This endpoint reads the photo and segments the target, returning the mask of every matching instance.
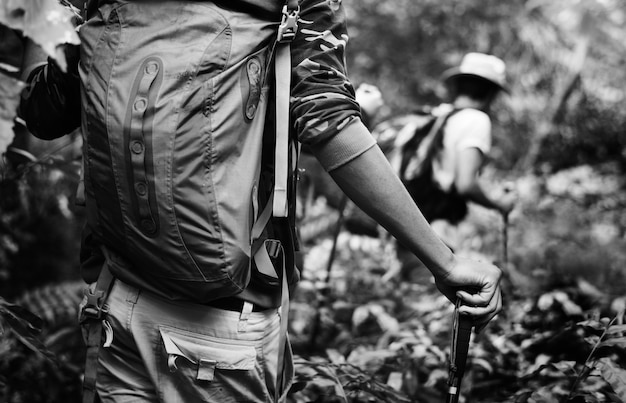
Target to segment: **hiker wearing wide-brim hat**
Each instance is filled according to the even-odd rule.
[[[442,80],[446,85],[451,97],[451,104],[443,104],[449,109],[458,110],[448,120],[443,130],[442,147],[433,160],[433,176],[444,191],[453,192],[467,200],[498,212],[504,216],[508,215],[514,207],[516,200],[516,194],[497,186],[484,186],[480,174],[492,147],[492,123],[489,115],[491,106],[499,92],[508,91],[506,80],[506,66],[503,60],[495,56],[482,53],[473,52],[465,55],[458,66],[446,70],[442,76]],[[459,245],[458,230],[445,227],[447,236],[443,236],[452,247]]]
[[[499,89],[508,92],[508,88],[506,82],[506,66],[503,60],[495,56],[482,53],[473,52],[465,55],[462,60],[460,65],[446,70],[442,75],[442,81],[450,86],[454,85],[459,78],[476,78],[484,80],[494,85]]]

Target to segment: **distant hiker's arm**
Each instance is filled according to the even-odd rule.
[[[479,171],[483,164],[484,157],[481,151],[476,148],[467,148],[457,152],[457,158],[455,177],[455,187],[457,192],[462,196],[475,203],[491,209],[497,210],[503,214],[507,214],[513,209],[516,196],[504,194],[498,197],[485,191],[481,185],[479,179]]]
[[[454,255],[432,230],[378,147],[372,146],[352,158],[329,170],[332,177],[342,189],[356,204],[384,227],[423,261],[435,277],[438,287],[449,299],[453,300],[459,295],[467,305],[462,310],[471,314],[480,322],[487,323],[501,308],[501,299],[499,285],[501,273],[499,269],[490,264],[465,260]],[[360,122],[352,125],[329,142],[311,147],[313,151],[319,159],[327,163],[328,155],[334,154],[328,149],[345,147],[345,134],[350,133],[349,137],[357,143],[365,142],[364,138],[370,134]]]
[[[35,69],[46,64],[48,56],[42,48],[31,39],[26,36],[24,43],[24,51],[23,55],[21,68],[20,72],[21,76],[21,80],[26,82],[34,69]]]
[[[30,132],[37,137],[48,140],[60,137],[73,131],[80,126],[80,82],[77,71],[78,61],[78,47],[74,45],[66,46],[65,51],[68,64],[68,72],[63,72],[51,58],[42,58],[41,53],[33,43],[27,50],[24,63],[23,79],[27,82],[28,88],[23,92],[18,111],[19,116],[24,120]]]

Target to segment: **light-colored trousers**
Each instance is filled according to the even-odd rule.
[[[150,402],[206,402],[210,403],[245,402],[274,402],[278,352],[278,340],[280,320],[278,310],[273,309],[257,312],[223,310],[193,303],[169,301],[147,293],[116,280],[107,301],[109,311],[107,318],[113,332],[113,341],[109,347],[100,348],[96,383],[97,391],[103,403]],[[285,360],[286,391],[293,380],[292,350],[287,346]]]

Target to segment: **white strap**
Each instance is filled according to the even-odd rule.
[[[275,170],[275,182],[273,208],[273,217],[287,217],[288,209],[287,189],[289,169],[288,165],[289,153],[289,109],[291,66],[290,48],[289,43],[278,43],[277,48],[275,72],[276,86],[276,123]]]
[[[259,272],[271,278],[278,278],[278,274],[275,269],[270,258],[265,241],[255,254],[253,258],[257,268]]]

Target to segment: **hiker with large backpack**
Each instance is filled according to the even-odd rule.
[[[504,191],[488,191],[480,179],[480,174],[492,147],[490,109],[498,94],[507,90],[505,74],[505,63],[494,55],[473,52],[465,55],[459,65],[444,72],[442,78],[448,88],[452,98],[451,107],[456,113],[448,119],[443,131],[442,150],[433,157],[433,176],[443,190],[452,190],[467,200],[496,211],[503,215],[509,214],[516,204],[517,196],[514,192]]]
[[[389,160],[424,215],[446,243],[454,249],[459,246],[455,226],[465,218],[468,211],[467,203],[472,202],[493,210],[506,217],[516,205],[517,193],[503,186],[488,191],[481,179],[481,171],[490,152],[492,143],[490,109],[499,92],[507,91],[504,62],[495,56],[472,51],[464,56],[459,66],[446,70],[442,77],[451,98],[450,103],[444,103],[421,115],[415,114],[401,117],[381,125],[376,131],[381,143],[387,144]],[[397,253],[402,265],[401,272],[406,279],[416,267],[422,266],[410,251],[399,245]]]
[[[500,270],[492,265],[458,257],[440,241],[411,199],[363,123],[344,64],[347,39],[345,15],[340,0],[262,1],[88,0],[86,18],[80,29],[80,62],[63,73],[53,61],[33,71],[19,111],[32,133],[45,139],[67,134],[69,127],[57,128],[59,121],[72,121],[78,113],[83,141],[84,189],[87,217],[81,256],[83,278],[88,284],[80,318],[88,346],[84,385],[84,400],[162,402],[284,401],[293,379],[291,352],[286,332],[289,291],[299,279],[292,252],[297,248],[293,218],[298,143],[307,144],[347,195],[420,258],[431,271],[441,292],[452,301],[463,300],[462,313],[473,317],[477,326],[482,328],[501,310]],[[67,99],[78,91],[81,97],[80,109]]]

